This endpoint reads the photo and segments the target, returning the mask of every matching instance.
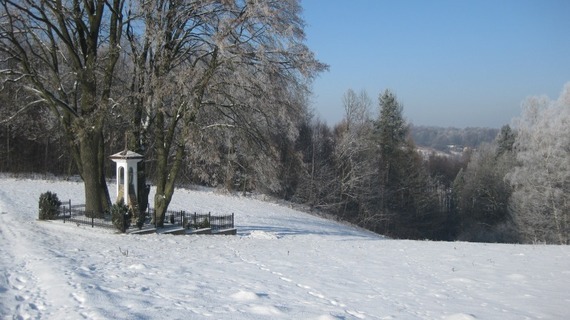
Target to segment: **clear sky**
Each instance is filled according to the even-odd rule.
[[[404,115],[409,122],[419,125],[466,127],[498,127],[510,123],[512,118],[519,115],[521,103],[527,96],[544,94],[552,98],[557,98],[565,83],[570,81],[570,0],[372,0],[302,0],[303,14],[306,24],[307,43],[319,60],[330,65],[330,70],[314,80],[312,105],[321,119],[333,126],[343,118],[342,96],[349,88],[359,92],[364,89],[373,100],[376,111],[379,92],[389,89],[394,92],[404,107]]]

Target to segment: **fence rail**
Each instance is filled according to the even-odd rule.
[[[71,201],[69,201],[69,205],[65,205],[60,208],[60,214],[57,218],[63,220],[64,223],[74,223],[86,225],[90,225],[92,227],[99,227],[112,229],[116,227],[112,224],[111,216],[108,214],[94,214],[86,211],[84,204],[75,205],[71,205]]]
[[[202,228],[211,228],[213,231],[225,229],[234,228],[234,214],[226,215],[212,215],[211,213],[205,214],[191,213],[183,211],[169,211],[166,212],[165,217],[170,224],[181,226],[188,229],[193,228],[197,229]]]
[[[212,215],[210,212],[206,214],[168,210],[165,215],[165,223],[176,226],[180,226],[189,229],[209,228],[214,231],[234,228],[234,214],[226,215]],[[95,214],[86,212],[84,204],[72,205],[70,199],[69,203],[61,207],[58,219],[62,219],[65,224],[69,222],[78,224],[89,225],[92,227],[115,228],[112,222],[112,218],[110,214]],[[145,217],[145,225],[150,225],[153,216],[157,212],[148,206],[148,210],[144,213]],[[131,227],[134,226],[135,221],[132,221]],[[154,216],[154,221],[157,221],[156,216]]]
[[[83,215],[70,215],[66,216],[62,216],[63,223],[74,223],[88,225],[92,227],[100,227],[105,228],[114,229],[115,227],[110,219],[90,217]]]

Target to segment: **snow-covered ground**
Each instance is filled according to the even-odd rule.
[[[0,313],[3,319],[492,319],[568,319],[570,315],[570,246],[486,244],[391,240],[351,227],[296,211],[284,206],[242,197],[225,195],[210,191],[177,190],[170,209],[224,214],[235,212],[238,236],[130,235],[58,221],[46,222],[36,221],[39,194],[48,191],[56,192],[61,199],[82,203],[84,198],[82,183],[0,178]]]

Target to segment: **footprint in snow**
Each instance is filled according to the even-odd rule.
[[[27,296],[17,295],[15,296],[15,300],[21,302],[26,300],[30,297]]]
[[[365,319],[366,317],[364,313],[360,311],[349,310],[345,310],[346,313],[359,319]]]
[[[38,305],[34,303],[29,303],[29,307],[34,310],[41,311],[45,309],[46,308],[42,305]]]
[[[20,276],[17,276],[14,281],[10,281],[8,278],[8,282],[9,282],[11,287],[14,289],[19,291],[25,288],[25,284],[27,283],[27,279]]]
[[[474,315],[470,314],[460,313],[456,313],[456,314],[449,315],[443,319],[447,320],[473,320],[477,319]]]
[[[82,304],[85,302],[85,298],[81,295],[76,293],[73,293],[71,294],[74,299],[78,302]]]

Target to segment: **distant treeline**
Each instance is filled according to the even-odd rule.
[[[570,108],[557,101],[530,101],[531,106],[524,111],[514,130],[507,126],[500,129],[478,128],[463,129],[410,126],[402,118],[402,107],[390,90],[379,98],[379,114],[376,119],[369,116],[364,98],[353,97],[358,103],[346,103],[347,115],[341,122],[332,127],[310,116],[299,119],[296,134],[288,136],[277,130],[266,141],[272,155],[261,158],[237,136],[231,136],[224,130],[208,136],[200,145],[195,141],[181,167],[177,185],[196,184],[217,187],[236,192],[262,192],[323,212],[336,219],[351,222],[378,233],[397,238],[496,242],[549,243],[568,244],[570,231],[570,165],[568,159]],[[0,171],[16,173],[34,172],[68,176],[79,174],[69,153],[67,144],[54,121],[38,119],[42,109],[31,109],[19,115],[18,120],[0,125]],[[448,145],[461,145],[474,148],[460,157],[444,156],[436,152],[420,155],[417,151],[417,145],[446,150]],[[110,154],[124,148],[121,126],[109,125],[105,138],[106,148]],[[148,180],[151,184],[155,175],[155,153],[148,151],[144,163]],[[108,161],[106,177],[114,177],[114,166]]]
[[[488,128],[474,127],[462,128],[446,127],[420,126],[410,125],[410,132],[415,143],[419,146],[430,147],[437,150],[446,151],[449,145],[458,145],[468,147],[475,148],[484,143],[490,143],[495,139],[500,130],[496,128]]]

